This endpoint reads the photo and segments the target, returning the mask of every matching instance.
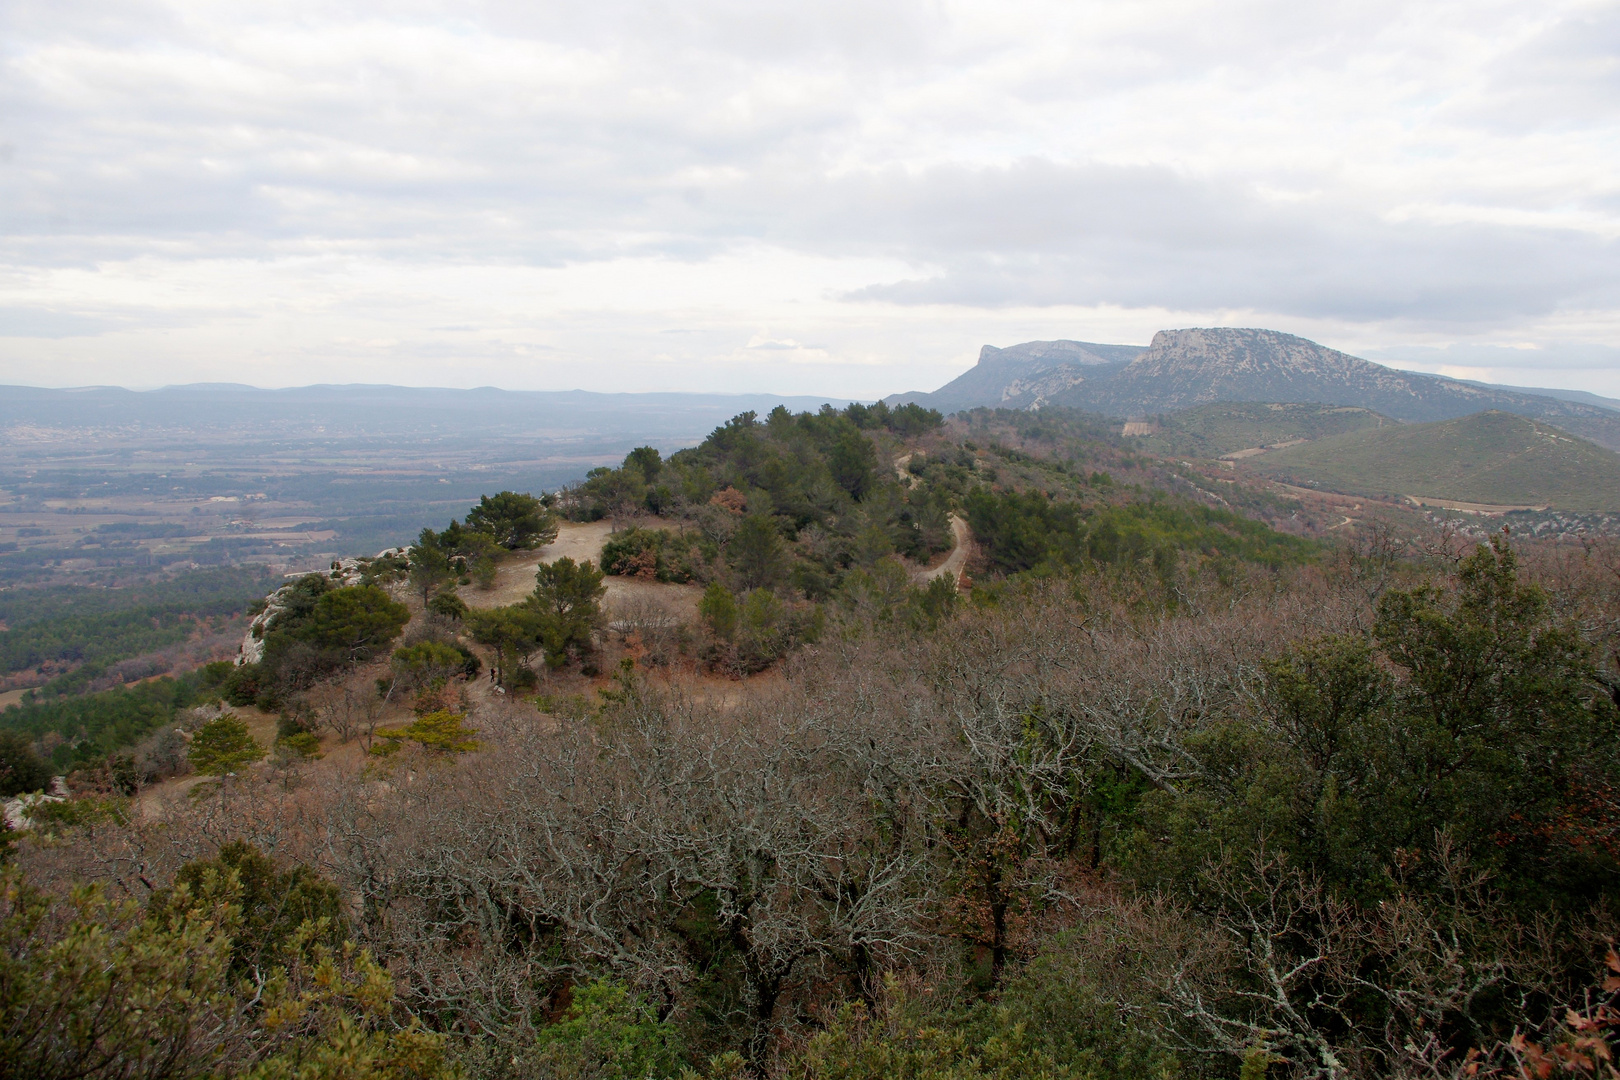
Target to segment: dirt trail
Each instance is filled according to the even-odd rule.
[[[184,798],[190,789],[201,783],[211,781],[212,777],[196,774],[189,774],[168,779],[142,789],[134,801],[133,808],[137,816],[146,821],[158,821],[167,816],[168,805]],[[273,752],[278,731],[278,716],[251,706],[233,706],[226,710],[244,723],[253,739],[268,752]]]
[[[549,563],[566,556],[577,562],[588,560],[599,562],[601,549],[612,530],[611,522],[562,523],[553,543],[540,548],[503,557],[499,563],[495,587],[487,591],[471,586],[462,587],[457,593],[470,607],[489,608],[517,603],[529,595],[535,587],[535,568],[542,563]]]
[[[1406,495],[1404,500],[1416,507],[1429,506],[1455,510],[1466,513],[1489,515],[1498,515],[1515,511],[1546,511],[1547,505],[1515,505],[1478,503],[1424,496]]]
[[[970,553],[971,535],[966,521],[954,512],[949,518],[955,545],[944,561],[937,566],[919,571],[913,576],[917,582],[928,582],[948,575],[959,580]]]
[[[600,563],[602,547],[614,530],[610,522],[562,523],[557,539],[550,545],[502,560],[494,589],[483,591],[469,585],[458,590],[458,595],[472,608],[486,609],[520,602],[533,591],[536,566],[565,556],[580,562],[588,559]],[[607,592],[602,606],[611,619],[636,615],[641,607],[654,606],[679,619],[695,619],[703,588],[620,576],[608,576],[605,581]],[[913,580],[921,584],[947,575],[959,578],[971,553],[971,533],[964,519],[953,513],[949,519],[955,546],[939,565],[914,571]]]
[[[958,580],[966,564],[970,549],[971,536],[966,521],[954,513],[949,519],[954,542],[954,546],[943,562],[936,566],[915,571],[912,576],[914,583],[925,583],[948,575]],[[914,455],[909,453],[894,460],[895,472],[901,484],[908,489],[914,487],[920,482],[908,472],[908,466]]]
[[[494,589],[486,591],[470,586],[461,588],[457,594],[472,608],[491,608],[520,602],[534,590],[536,566],[564,557],[580,562],[590,560],[600,565],[601,549],[614,530],[611,521],[588,523],[563,522],[554,543],[501,561]],[[614,575],[604,579],[607,592],[602,605],[610,617],[634,614],[637,607],[654,605],[681,619],[695,618],[702,589],[698,586],[663,583]]]
[[[899,480],[903,487],[912,488],[919,481],[908,472],[909,464],[914,455],[909,453],[895,459],[894,466]]]

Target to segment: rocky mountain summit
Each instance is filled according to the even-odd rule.
[[[1423,375],[1398,371],[1327,347],[1298,336],[1262,329],[1214,328],[1158,332],[1151,345],[1104,386],[1088,387],[1088,392],[1057,397],[1053,402],[1121,414],[1169,412],[1217,401],[1307,402],[1364,407],[1400,420],[1419,421],[1449,418],[1492,408],[1525,407],[1532,395],[1517,395]],[[1561,414],[1569,404],[1548,398],[1537,400],[1529,407]]]
[[[1620,448],[1620,411],[1599,404],[1397,370],[1323,346],[1304,338],[1272,330],[1240,328],[1195,328],[1158,332],[1147,349],[1072,342],[1033,342],[1004,349],[985,348],[976,367],[932,394],[904,394],[890,401],[912,401],[947,412],[982,406],[1010,408],[1065,406],[1127,418],[1169,413],[1221,401],[1312,403],[1365,408],[1408,423],[1449,419],[1493,409],[1550,422],[1610,448]]]
[[[983,345],[977,365],[934,393],[911,392],[886,399],[891,406],[914,401],[947,412],[984,406],[1019,409],[1038,408],[1063,393],[1088,382],[1106,381],[1145,350],[1142,346],[1104,344],[1064,340],[1029,342],[1004,348]]]

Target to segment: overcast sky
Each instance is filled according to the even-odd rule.
[[[0,382],[38,385],[363,382],[549,389],[767,391],[866,397],[937,386],[973,363],[980,346],[1057,337],[1142,344],[1162,328],[1227,325],[1279,328],[1399,366],[1522,385],[1569,386],[1620,396],[1620,4],[1547,2],[943,2],[703,0],[571,2],[0,0]]]

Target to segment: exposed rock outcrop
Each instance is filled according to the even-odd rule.
[[[1105,380],[1141,351],[1143,347],[1059,340],[1029,342],[1005,348],[984,345],[976,366],[934,393],[907,393],[886,399],[890,406],[913,402],[948,412],[982,406],[1010,408],[1037,408],[1073,387],[1092,380]]]
[[[277,618],[285,611],[288,593],[298,579],[303,578],[306,573],[289,574],[290,580],[268,596],[264,607],[251,621],[240,646],[235,662],[239,666],[255,664],[264,658],[263,638],[274,625]],[[357,585],[374,562],[385,559],[409,559],[409,545],[386,549],[371,559],[351,557],[333,561],[327,573],[334,587]]]
[[[24,794],[7,800],[2,804],[4,820],[8,828],[18,831],[25,830],[32,826],[30,811],[43,804],[65,802],[70,796],[64,777],[53,777],[49,791]]]
[[[1361,407],[1408,422],[1450,419],[1493,409],[1550,422],[1611,449],[1620,449],[1620,411],[1576,395],[1557,397],[1396,370],[1290,334],[1255,328],[1193,328],[1158,332],[1147,349],[1069,341],[1031,342],[1003,349],[985,346],[977,366],[932,394],[907,394],[888,399],[892,404],[913,401],[948,413],[977,407],[1034,408],[1055,404],[1125,418],[1169,413],[1219,401],[1306,403]]]

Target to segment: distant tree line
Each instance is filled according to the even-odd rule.
[[[105,665],[183,641],[196,632],[198,619],[239,614],[263,595],[272,580],[261,566],[194,571],[156,582],[118,589],[77,586],[51,586],[0,591],[0,675],[46,666],[94,665],[98,671]]]

